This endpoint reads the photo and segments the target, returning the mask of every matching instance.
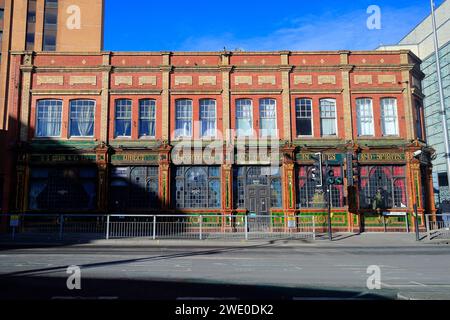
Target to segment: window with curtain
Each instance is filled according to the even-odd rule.
[[[201,137],[216,137],[216,123],[217,119],[216,110],[216,100],[212,99],[200,99],[200,111],[201,133]]]
[[[406,177],[405,166],[362,166],[360,172],[360,204],[361,208],[371,209],[374,198],[378,190],[381,191],[384,201],[385,208],[407,208]]]
[[[236,134],[238,137],[249,136],[253,136],[253,112],[252,101],[249,99],[237,99],[236,102]]]
[[[110,203],[111,210],[119,212],[127,211],[127,209],[136,210],[148,210],[160,208],[158,193],[159,189],[158,185],[159,179],[159,168],[156,166],[139,166],[135,167],[112,167],[111,172]]]
[[[193,107],[192,100],[186,99],[179,99],[181,100],[176,100],[175,105],[175,111],[176,123],[175,134],[176,138],[187,137],[192,137],[192,127]]]
[[[31,169],[30,178],[29,201],[29,209],[34,210],[92,210],[96,208],[97,185],[97,172],[96,168],[90,167],[54,167],[50,168],[46,167],[35,167]]]
[[[321,129],[321,136],[333,136],[337,135],[336,120],[336,100],[332,99],[321,99],[320,102]]]
[[[156,101],[151,99],[144,99],[139,101],[139,137],[155,137],[156,133]]]
[[[383,136],[398,136],[398,123],[397,104],[397,100],[394,98],[382,98],[381,101],[381,117]]]
[[[277,120],[276,103],[276,99],[260,99],[259,103],[260,103],[259,109],[260,121],[260,131],[261,137],[266,137],[270,136],[275,137],[277,136]]]
[[[62,100],[39,100],[37,103],[37,110],[36,137],[61,137],[62,112]]]
[[[372,99],[366,98],[356,99],[356,104],[357,108],[356,109],[357,114],[358,134],[360,136],[374,136],[374,127],[373,108]]]
[[[175,172],[174,194],[175,204],[176,208],[187,209],[197,209],[204,208],[217,209],[221,207],[221,195],[220,172],[220,167],[198,167],[178,167],[174,168]]]
[[[94,134],[95,103],[96,101],[88,100],[72,100],[70,103],[70,137],[92,137]]]
[[[132,117],[132,101],[127,99],[120,99],[116,100],[115,107],[115,137],[131,137]]]
[[[312,99],[296,99],[295,103],[296,105],[296,126],[297,136],[313,136],[313,122],[312,103]]]

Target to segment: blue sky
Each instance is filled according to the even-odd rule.
[[[343,49],[358,50],[373,49],[382,44],[395,44],[430,13],[429,0],[291,0],[263,1],[229,0],[221,1],[207,0],[173,1],[155,0],[127,0],[125,7],[123,1],[106,0],[105,19],[105,49],[115,51],[220,51],[225,47],[229,50],[242,49],[246,51],[295,50],[336,50]],[[381,9],[381,30],[370,30],[365,26],[369,15],[365,12],[370,5],[378,5]],[[437,6],[444,0],[436,0]]]

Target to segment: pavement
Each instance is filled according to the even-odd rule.
[[[292,300],[343,299],[359,300],[364,299],[450,300],[450,246],[444,241],[424,241],[416,242],[414,234],[390,233],[383,234],[368,233],[360,235],[338,234],[331,243],[324,235],[315,241],[297,240],[222,241],[210,240],[199,241],[179,240],[158,241],[134,239],[86,241],[82,243],[16,242],[0,241],[0,296],[0,300],[117,299],[171,300],[180,301],[199,299],[251,300],[258,299]],[[71,266],[79,266],[81,274],[82,290],[69,290],[66,284],[69,276],[66,269]],[[380,278],[374,278],[378,271]]]

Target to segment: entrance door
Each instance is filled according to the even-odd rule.
[[[248,186],[247,193],[247,201],[249,213],[248,221],[249,225],[249,232],[261,232],[270,231],[270,189],[266,186]]]

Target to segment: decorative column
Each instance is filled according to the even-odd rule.
[[[412,154],[409,154],[409,168],[408,172],[409,180],[409,185],[411,190],[409,200],[410,198],[410,203],[409,208],[412,215],[412,229],[414,229],[416,216],[414,210],[414,204],[417,204],[418,211],[423,209],[423,205],[421,195],[421,182],[420,161],[414,158]],[[422,219],[422,225],[424,221],[423,213],[418,212]],[[419,222],[420,224],[420,219]]]
[[[19,151],[18,154],[16,170],[16,192],[14,208],[13,208],[16,213],[22,213],[26,212],[27,208],[27,200],[28,194],[27,190],[28,178],[29,173],[26,152],[22,151]]]
[[[108,171],[109,156],[108,147],[103,143],[96,148],[96,157],[98,172],[98,211],[103,213],[107,213],[109,208],[108,209],[109,181],[109,169]]]
[[[159,148],[159,192],[160,206],[162,210],[170,210],[171,194],[171,178],[170,163],[171,159],[170,158],[171,148],[166,142]]]
[[[225,52],[221,54],[222,60],[220,68],[222,74],[222,104],[223,116],[222,114],[223,120],[223,133],[222,131],[224,141],[230,142],[233,136],[231,134],[231,109],[230,81],[231,73],[233,68],[229,65],[230,63],[230,57],[231,53]]]
[[[282,97],[283,119],[283,126],[284,134],[283,139],[286,141],[292,141],[292,136],[291,113],[291,108],[290,85],[290,74],[292,70],[292,66],[289,66],[289,59],[290,51],[282,51],[281,54],[281,67],[280,67],[282,83]]]
[[[350,52],[346,51],[340,51],[340,58],[342,79],[343,117],[345,132],[345,140],[353,140],[353,123],[352,119],[353,117],[351,103],[351,99],[350,90],[351,86],[350,81],[350,72],[352,71],[353,67],[349,65],[349,61],[348,57]]]
[[[286,228],[287,226],[287,221],[289,217],[294,217],[296,213],[296,205],[295,178],[295,148],[292,144],[288,143],[282,148],[283,158],[282,168],[283,204],[283,209],[286,220]]]
[[[110,75],[111,71],[110,58],[110,53],[108,53],[103,55],[102,68],[102,80],[101,103],[101,117],[100,142],[107,144],[109,139],[108,140],[109,116],[109,111],[110,97],[109,93],[110,85]]]
[[[162,120],[161,118],[162,126],[162,141],[170,141],[170,74],[172,70],[172,66],[170,64],[170,60],[171,52],[165,52],[161,54],[163,58],[163,63],[160,69],[162,73],[162,91],[161,95],[162,103]]]
[[[434,186],[432,172],[432,165],[430,164],[427,168],[427,179],[428,197],[427,201],[429,202],[429,208],[430,212],[428,214],[430,215],[431,221],[435,222],[436,220],[436,212],[435,201]]]
[[[31,79],[31,75],[33,71],[33,59],[32,54],[26,54],[23,58],[23,65],[21,66],[22,76],[22,86],[21,99],[20,122],[20,141],[24,142],[28,141],[29,126],[30,112],[30,99]]]
[[[222,222],[222,227],[223,231],[231,231],[232,227],[233,209],[233,168],[231,164],[223,164],[221,168],[222,174],[221,174],[222,206],[223,217]]]

